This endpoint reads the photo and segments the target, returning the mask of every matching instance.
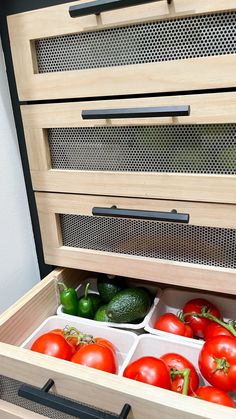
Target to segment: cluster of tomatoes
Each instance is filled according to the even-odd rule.
[[[194,374],[195,380],[189,380],[189,392],[200,398],[233,407],[235,407],[231,399],[226,392],[231,392],[236,390],[236,330],[234,322],[227,323],[221,320],[222,316],[218,308],[210,302],[201,298],[189,301],[185,305],[182,312],[177,315],[170,313],[164,313],[156,322],[154,328],[170,333],[186,337],[202,339],[206,341],[201,349],[198,361],[200,371],[205,380],[215,387],[206,386],[198,389],[194,388],[196,384],[196,370]],[[193,369],[185,363],[179,368],[190,368],[192,376]],[[177,359],[181,355],[170,354]]]
[[[198,362],[199,369],[203,377],[210,385],[199,387],[199,376],[194,365],[187,359],[178,353],[167,353],[158,358],[150,356],[145,356],[136,360],[128,365],[124,371],[123,376],[128,378],[187,395],[199,398],[230,407],[234,407],[234,402],[227,393],[236,391],[236,331],[234,323],[226,323],[221,320],[221,314],[217,307],[203,299],[196,299],[188,302],[185,306],[181,315],[177,316],[171,313],[166,313],[157,320],[156,325],[157,329],[184,336],[202,338],[206,340],[200,351]],[[95,338],[91,335],[83,334],[73,327],[68,326],[64,329],[56,329],[42,335],[33,343],[31,350],[66,360],[114,374],[118,372],[116,350],[113,344],[106,339],[99,337]]]
[[[230,407],[234,407],[234,402],[227,393],[236,390],[236,339],[226,336],[218,336],[205,343],[200,353],[198,363],[201,374],[212,386],[199,386],[199,376],[193,364],[187,359],[181,355],[176,353],[167,353],[158,358],[146,356],[138,359],[127,366],[123,375],[128,378],[139,381],[176,392]]]
[[[117,371],[117,364],[116,351],[114,345],[108,340],[101,337],[94,337],[90,335],[80,333],[77,329],[67,327],[64,329],[54,329],[40,336],[32,345],[31,350],[37,352],[90,367],[115,374]]]
[[[202,339],[207,340],[215,336],[221,335],[234,336],[234,327],[220,320],[222,316],[218,308],[210,302],[204,299],[199,298],[188,301],[185,305],[182,312],[177,315],[170,313],[163,314],[155,323],[154,328],[160,330],[170,333],[191,338],[195,337]]]

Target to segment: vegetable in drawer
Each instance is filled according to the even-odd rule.
[[[117,322],[122,322],[126,323],[138,320],[146,315],[150,308],[151,303],[151,299],[149,293],[145,289],[141,288],[128,288],[123,290],[116,294],[114,298],[109,302],[107,309],[107,314],[110,321]]]
[[[78,302],[77,294],[74,288],[67,288],[65,284],[62,282],[58,282],[58,286],[62,288],[62,290],[60,293],[60,300],[63,307],[63,312],[67,314],[74,315],[78,314],[77,313],[77,300]]]
[[[78,304],[77,315],[81,317],[92,319],[93,319],[95,313],[93,300],[92,299],[88,294],[89,286],[90,288],[90,284],[89,282],[86,286],[84,296],[79,299]]]
[[[55,329],[43,334],[36,339],[31,346],[31,350],[37,352],[54,357],[69,361],[86,366],[115,374],[117,373],[118,367],[116,351],[115,346],[108,340],[101,337],[94,337],[88,334],[82,333],[74,327],[67,326],[63,329]]]
[[[107,275],[103,274],[99,274],[98,276],[97,287],[102,300],[105,304],[110,302],[115,295],[124,288],[124,286],[123,279],[115,277],[116,278],[109,278]]]

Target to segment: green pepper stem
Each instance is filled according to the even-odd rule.
[[[88,283],[85,288],[85,293],[84,296],[86,300],[88,296],[88,292],[90,285],[90,283]]]
[[[182,370],[171,369],[171,378],[174,378],[176,376],[181,375],[183,376],[184,382],[182,392],[183,395],[188,395],[189,386],[190,376],[190,370],[191,369],[187,368]]]
[[[235,337],[236,337],[236,332],[235,328],[232,323],[230,324],[228,324],[222,321],[213,315],[208,311],[207,312],[206,307],[202,307],[202,312],[200,313],[191,312],[183,314],[182,317],[182,318],[184,321],[187,316],[202,317],[206,318],[218,324],[226,329]]]
[[[62,282],[58,282],[57,284],[58,286],[63,288],[63,291],[65,291],[69,288]]]

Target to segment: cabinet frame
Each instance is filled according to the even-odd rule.
[[[167,125],[171,126],[185,124],[223,124],[236,122],[236,93],[221,93],[217,94],[193,95],[166,97],[90,102],[32,105],[23,105],[21,108],[33,187],[35,191],[79,193],[123,196],[182,200],[225,203],[236,203],[236,175],[215,175],[211,174],[131,172],[99,171],[66,170],[52,169],[47,133],[48,128],[92,127]],[[190,105],[190,115],[181,117],[127,119],[83,120],[81,116],[82,110],[97,109],[107,109],[179,105]]]
[[[133,24],[157,21],[163,19],[170,19],[181,17],[196,16],[202,14],[216,13],[236,10],[235,0],[212,0],[207,2],[203,0],[174,0],[169,4],[164,0],[131,7],[94,15],[85,16],[74,19],[69,16],[69,6],[78,4],[78,2],[73,2],[34,11],[8,16],[8,25],[18,93],[20,100],[34,100],[72,98],[93,97],[141,93],[146,94],[155,92],[176,91],[234,87],[236,83],[235,73],[236,59],[236,54],[180,60],[166,62],[132,65],[65,72],[38,74],[34,41],[38,39],[56,36],[111,28]],[[85,3],[91,0],[80,0]]]
[[[45,262],[57,266],[63,266],[78,269],[92,270],[105,273],[152,281],[160,283],[183,286],[236,295],[236,269],[226,268],[152,258],[79,248],[63,246],[60,223],[58,214],[92,215],[92,206],[110,207],[115,204],[122,208],[169,211],[174,208],[179,212],[190,213],[191,224],[209,226],[236,227],[235,208],[231,205],[206,204],[171,201],[166,201],[104,197],[99,197],[65,194],[35,193],[45,258]]]

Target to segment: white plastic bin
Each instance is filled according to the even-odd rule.
[[[93,320],[83,318],[86,323],[92,325],[103,325],[107,327],[111,327],[125,329],[133,330],[137,333],[142,332],[146,324],[149,317],[149,314],[152,310],[154,306],[159,299],[161,295],[161,289],[154,285],[144,284],[137,280],[133,279],[126,279],[127,287],[143,287],[147,289],[153,296],[153,303],[148,314],[146,316],[140,323],[122,323],[104,322],[100,322]],[[94,277],[88,278],[84,281],[76,288],[78,297],[82,297],[84,294],[86,284],[90,281],[90,293],[98,293],[97,284],[97,279],[94,275]],[[76,318],[83,319],[80,317],[73,316],[63,313],[62,305],[60,305],[57,310],[57,314],[64,317],[68,318],[68,321],[71,321]]]
[[[188,291],[166,288],[162,293],[160,297],[155,299],[155,303],[153,308],[149,313],[146,320],[145,330],[152,334],[170,338],[171,339],[188,342],[194,342],[200,344],[203,342],[201,339],[193,339],[168,333],[155,329],[154,328],[155,323],[158,318],[163,314],[168,313],[172,313],[177,314],[184,306],[189,300],[197,298],[203,298],[207,300],[217,306],[221,313],[225,321],[231,320],[236,318],[236,313],[235,309],[236,305],[236,299],[223,297],[209,293],[205,293],[196,291]]]
[[[131,363],[142,357],[147,356],[152,356],[158,358],[167,353],[176,353],[180,354],[192,362],[198,372],[200,381],[198,386],[206,385],[210,385],[200,374],[198,363],[198,357],[204,342],[200,345],[192,341],[190,342],[183,342],[171,340],[167,337],[157,336],[146,334],[138,337],[136,344],[129,353],[124,363],[120,372],[120,375],[122,375],[126,367]],[[230,394],[235,403],[236,401],[236,390]]]
[[[28,349],[30,349],[33,343],[37,338],[43,334],[48,332],[54,329],[63,329],[68,325],[76,328],[82,332],[93,335],[95,337],[102,337],[112,342],[116,349],[119,374],[125,360],[129,352],[133,350],[136,345],[137,339],[137,335],[134,333],[105,327],[100,324],[98,325],[92,324],[88,324],[80,318],[74,318],[73,320],[58,316],[51,316],[44,321],[22,344],[21,347]]]

